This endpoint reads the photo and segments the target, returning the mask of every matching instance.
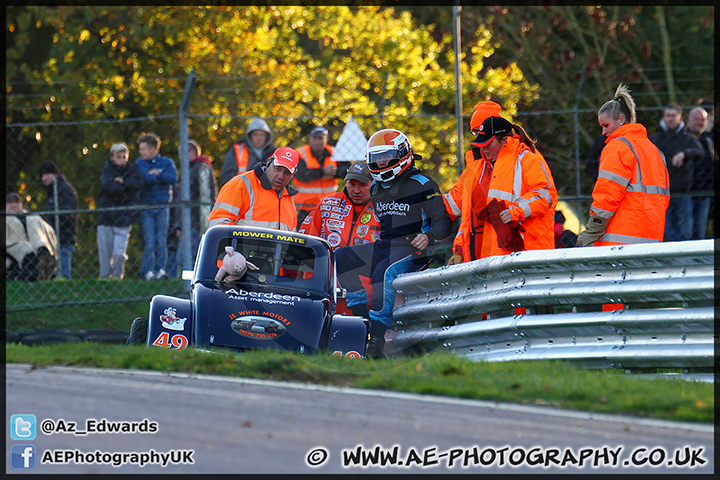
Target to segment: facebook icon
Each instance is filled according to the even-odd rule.
[[[36,449],[34,445],[30,444],[16,444],[11,446],[11,468],[16,470],[21,469],[36,469]]]

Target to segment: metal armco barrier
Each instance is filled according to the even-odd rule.
[[[529,251],[399,276],[393,284],[404,296],[406,302],[394,311],[396,336],[390,341],[391,348],[414,352],[445,350],[476,360],[499,361],[533,359],[566,359],[594,368],[712,368],[714,364],[714,240]],[[615,306],[619,310],[601,311],[601,305]]]

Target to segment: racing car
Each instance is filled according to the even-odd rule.
[[[367,320],[361,317],[335,314],[338,295],[336,272],[332,247],[322,238],[297,233],[254,227],[230,225],[218,225],[210,228],[203,234],[190,280],[190,299],[157,294],[151,299],[148,319],[135,318],[127,343],[176,349],[181,350],[191,345],[205,349],[278,349],[308,354],[323,351],[350,358],[365,356],[368,333]],[[249,269],[241,278],[228,282],[215,280],[226,253],[226,246],[242,254],[256,269]]]

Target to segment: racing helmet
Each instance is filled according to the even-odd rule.
[[[366,157],[369,171],[374,180],[380,182],[390,182],[410,167],[414,159],[414,154],[409,140],[404,133],[394,129],[383,129],[372,135],[368,141],[366,149]]]

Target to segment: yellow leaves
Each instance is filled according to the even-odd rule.
[[[90,38],[90,33],[87,29],[83,29],[80,34],[78,41],[78,42],[81,46],[82,43]]]
[[[707,408],[707,403],[706,403],[701,400],[697,400],[695,403],[696,407],[701,408]]]

